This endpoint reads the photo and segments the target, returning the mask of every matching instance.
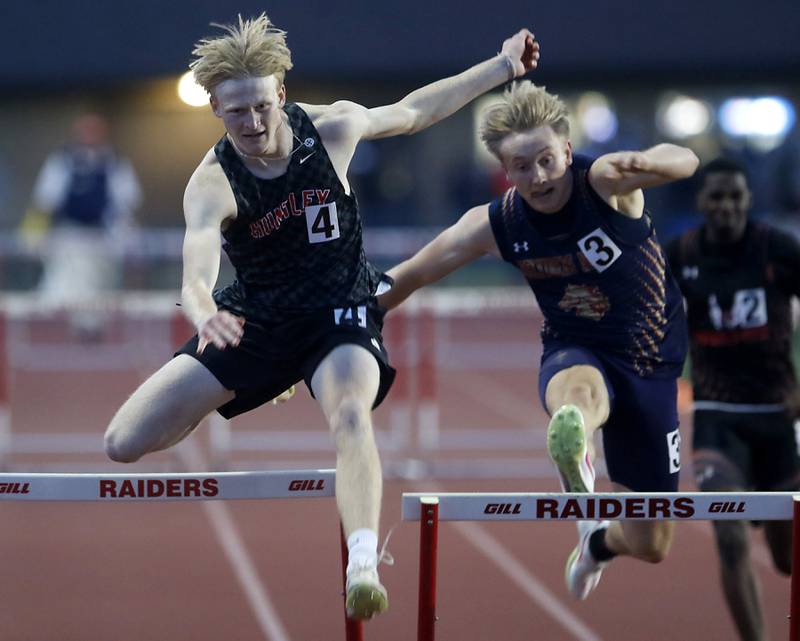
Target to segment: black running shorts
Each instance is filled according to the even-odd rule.
[[[373,297],[364,304],[345,308],[327,309],[277,322],[246,317],[243,336],[239,345],[221,350],[209,344],[201,354],[197,354],[198,336],[194,336],[174,354],[188,354],[200,362],[220,381],[225,388],[235,392],[236,398],[217,409],[223,417],[230,418],[253,409],[274,398],[303,379],[313,395],[311,379],[320,362],[336,347],[343,344],[358,344],[372,353],[378,363],[380,371],[379,389],[372,407],[377,407],[387,395],[395,376],[395,371],[389,364],[381,333],[384,315],[378,309]]]

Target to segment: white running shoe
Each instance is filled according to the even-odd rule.
[[[346,608],[348,617],[352,619],[370,619],[374,616],[383,612],[388,609],[388,598],[386,590],[379,580],[377,569],[377,559],[373,560],[361,560],[349,563],[346,572]]]
[[[565,576],[567,587],[572,594],[579,599],[586,599],[599,582],[603,570],[609,562],[598,562],[592,556],[589,549],[589,540],[594,532],[609,527],[610,521],[579,521],[578,526],[580,537],[579,542],[568,559],[565,570]]]
[[[547,438],[547,446],[548,452],[558,471],[563,492],[590,493],[594,492],[595,472],[588,451],[584,422],[581,411],[575,405],[564,405],[554,413],[548,425]]]

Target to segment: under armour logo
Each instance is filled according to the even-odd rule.
[[[523,251],[527,252],[529,249],[529,245],[527,241],[523,241],[525,242],[519,243],[515,242],[513,245],[514,251],[515,253],[519,253]]]
[[[303,141],[303,145],[308,148],[310,148],[314,146],[315,142],[314,138],[308,137]]]
[[[302,164],[316,153],[315,151],[311,153],[304,157],[299,160],[299,163]]]
[[[689,280],[694,280],[698,279],[699,275],[699,266],[684,266],[682,269],[682,275],[684,279]]]

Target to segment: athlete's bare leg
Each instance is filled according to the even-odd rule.
[[[588,450],[591,458],[594,459],[593,436],[596,430],[602,426],[608,418],[610,410],[610,404],[608,392],[603,376],[597,368],[589,365],[576,365],[560,371],[553,376],[548,383],[545,395],[546,409],[550,415],[554,414],[558,409],[568,404],[576,406],[582,412]]]
[[[378,531],[382,490],[382,476],[380,460],[374,437],[371,418],[371,409],[379,389],[380,371],[374,356],[363,347],[351,344],[337,346],[320,364],[311,379],[311,386],[331,429],[335,441],[337,453],[336,480],[336,496],[341,520],[346,534],[362,528]]]
[[[720,561],[720,575],[725,599],[737,630],[742,641],[765,641],[766,637],[760,602],[760,587],[752,567],[746,521],[714,521],[713,525]],[[735,491],[731,488],[724,491]]]
[[[348,614],[351,618],[368,619],[386,610],[388,606],[388,596],[378,577],[377,567],[380,561],[377,551],[378,535],[382,490],[382,472],[371,421],[371,409],[379,388],[380,374],[378,363],[369,351],[358,345],[347,344],[336,347],[320,364],[312,377],[311,386],[327,419],[336,444],[337,455],[336,478],[336,496],[341,520],[347,537],[348,557],[345,601]]]
[[[646,562],[659,563],[665,559],[671,546],[674,534],[674,523],[668,520],[650,521],[625,520],[612,522],[605,533],[605,542],[608,549],[618,555],[627,555]],[[612,483],[614,491],[628,493],[633,492],[628,488],[617,483]]]
[[[134,462],[147,453],[165,449],[184,439],[207,414],[234,398],[234,392],[224,388],[208,369],[191,356],[181,354],[171,360],[145,381],[117,411],[105,433],[105,449],[110,459],[120,462]]]

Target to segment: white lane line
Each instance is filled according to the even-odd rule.
[[[231,565],[266,641],[290,641],[290,638],[278,615],[268,591],[255,569],[255,565],[245,546],[227,507],[223,501],[203,501],[202,505],[210,521],[217,539]],[[206,463],[196,443],[190,438],[179,445],[176,449],[177,456],[191,469],[202,470],[206,469]]]
[[[574,637],[580,641],[602,641],[601,637],[584,623],[566,606],[540,581],[525,568],[524,564],[513,556],[500,542],[477,523],[469,522],[451,522],[466,540],[491,561],[503,572],[525,593]]]

